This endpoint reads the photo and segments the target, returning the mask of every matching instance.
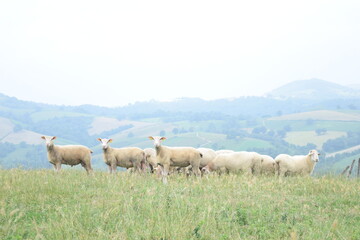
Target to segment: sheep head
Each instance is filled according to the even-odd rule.
[[[40,138],[44,139],[47,147],[52,147],[54,145],[53,140],[57,139],[56,138],[56,136],[43,136]]]
[[[314,162],[318,162],[319,160],[319,156],[320,154],[316,151],[318,150],[310,150],[308,156],[310,156],[312,161]]]
[[[104,150],[105,150],[109,147],[109,143],[110,143],[114,140],[110,139],[102,138],[104,139],[98,138],[98,142],[99,140],[102,144],[103,151]]]
[[[149,138],[151,141],[152,139],[155,147],[160,147],[161,145],[161,141],[166,139],[166,137],[155,136],[153,137],[154,136],[149,136]]]

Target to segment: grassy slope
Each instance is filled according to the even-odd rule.
[[[348,113],[336,111],[322,110],[318,110],[320,111],[315,111],[298,113],[285,115],[271,118],[270,120],[302,120],[304,121],[308,119],[318,120],[333,121],[360,121],[360,115],[356,112],[346,112]]]
[[[34,122],[36,122],[48,120],[53,118],[70,117],[87,117],[87,116],[91,117],[92,115],[81,113],[70,112],[62,111],[40,111],[42,112],[38,112],[31,114],[31,117]]]
[[[301,146],[304,146],[310,143],[316,144],[318,148],[321,149],[323,144],[328,140],[330,139],[334,139],[339,137],[346,136],[346,132],[334,131],[329,131],[322,135],[317,135],[315,131],[294,131],[287,133],[285,140],[290,143]]]
[[[360,187],[359,181],[332,177],[314,178],[286,178],[280,183],[278,179],[261,177],[253,178],[235,175],[215,176],[200,179],[177,176],[170,177],[169,185],[165,186],[156,177],[147,175],[141,176],[122,173],[116,176],[111,176],[97,171],[93,177],[89,177],[82,171],[65,170],[60,174],[45,170],[23,171],[15,169],[0,172],[0,239],[290,239],[357,239],[360,235],[360,206],[358,202]]]
[[[356,121],[357,122],[353,122],[331,121],[314,121],[314,123],[313,124],[309,124],[305,121],[299,120],[286,120],[282,121],[272,120],[268,120],[265,122],[267,128],[275,130],[280,130],[284,128],[284,126],[290,126],[293,132],[294,131],[313,131],[317,129],[324,128],[328,131],[359,131],[360,122]]]
[[[340,161],[336,162],[332,167],[332,169],[335,173],[335,171],[339,173],[343,171],[344,170],[346,166],[350,166],[352,162],[354,159],[356,160],[355,165],[352,172],[355,173],[357,172],[358,163],[358,159],[360,159],[360,154],[355,154],[355,155],[345,158]]]

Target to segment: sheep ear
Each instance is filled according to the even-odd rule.
[[[51,140],[54,140],[58,137],[55,136],[53,136]]]
[[[155,139],[151,136],[147,137],[151,140],[153,140]]]
[[[166,137],[161,137],[160,140],[166,140]]]
[[[114,140],[112,139],[110,139],[109,138],[108,143],[110,143]]]
[[[97,138],[98,141],[102,142],[102,139],[101,138]]]
[[[45,136],[41,136],[41,138],[45,140],[46,139]]]

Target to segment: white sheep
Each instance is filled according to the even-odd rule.
[[[42,136],[41,138],[46,141],[47,153],[48,159],[51,164],[53,164],[54,168],[57,172],[61,170],[61,164],[69,165],[73,166],[76,165],[81,164],[84,169],[89,173],[92,172],[91,161],[91,155],[92,151],[85,146],[79,145],[64,145],[62,146],[54,144],[53,140],[55,140],[57,136]]]
[[[194,148],[190,147],[169,147],[161,145],[161,141],[167,139],[164,137],[154,136],[150,136],[149,139],[153,140],[155,148],[158,165],[161,165],[163,170],[162,173],[162,177],[163,183],[167,183],[167,177],[169,170],[171,166],[178,167],[186,167],[190,165],[194,171],[195,175],[199,176],[200,172],[199,168],[202,155],[199,151]]]
[[[155,169],[156,171],[157,164],[156,151],[152,148],[146,148],[143,150],[145,153],[145,157],[146,163],[149,167],[152,174],[153,173]]]
[[[196,149],[202,154],[202,157],[200,163],[200,169],[204,167],[209,163],[214,160],[217,155],[215,151],[213,149],[207,148],[200,148]]]
[[[135,147],[117,148],[113,148],[108,145],[112,142],[112,139],[105,139],[97,138],[102,144],[103,151],[104,161],[107,165],[110,173],[115,173],[117,166],[122,167],[127,169],[132,168],[136,171],[141,172],[145,167],[145,153],[142,149]]]
[[[262,159],[260,155],[254,152],[247,152],[243,151],[241,152],[237,152],[222,154],[217,155],[216,158],[205,167],[201,170],[205,173],[208,173],[213,171],[222,172],[236,172],[240,171],[250,175],[258,173],[260,170],[261,159]]]
[[[236,151],[230,150],[217,150],[216,153],[217,155],[222,154],[233,153]]]
[[[276,165],[276,169],[279,176],[298,175],[311,175],[317,162],[319,161],[319,155],[320,155],[316,150],[312,150],[306,155],[301,155],[291,156],[286,154],[282,154],[278,155],[275,159]]]
[[[261,155],[262,159],[261,164],[261,174],[268,175],[275,175],[275,165],[276,165],[275,161],[271,156],[265,155]]]

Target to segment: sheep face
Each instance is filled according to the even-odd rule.
[[[203,174],[209,174],[210,173],[210,169],[208,165],[204,167],[201,169],[201,170]]]
[[[166,139],[166,137],[154,136],[155,137],[151,136],[148,138],[151,140],[153,140],[153,143],[155,147],[160,147],[161,145],[161,141]]]
[[[320,154],[315,150],[311,150],[308,155],[310,156],[312,161],[314,162],[318,162],[319,160],[319,156]]]
[[[56,138],[56,136],[43,136],[40,138],[44,139],[47,147],[52,147],[54,145],[53,140],[57,139]]]
[[[109,147],[109,143],[113,142],[112,141],[112,139],[107,139],[103,138],[105,139],[98,138],[98,141],[100,141],[102,145],[103,150],[105,150]]]

